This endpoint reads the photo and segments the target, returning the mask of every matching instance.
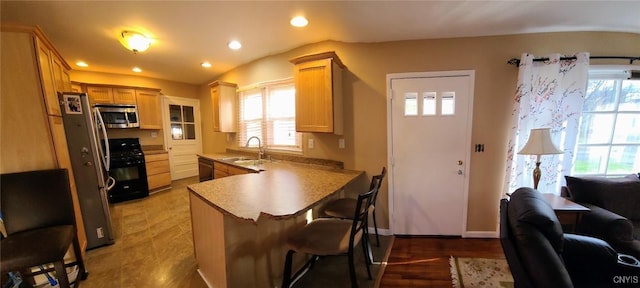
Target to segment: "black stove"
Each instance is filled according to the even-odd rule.
[[[147,176],[144,157],[138,138],[120,138],[118,139],[109,139],[110,159],[110,166],[109,175],[116,180],[115,185],[109,192],[109,201],[113,203],[142,198],[149,195]]]

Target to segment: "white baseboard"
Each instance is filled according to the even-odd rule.
[[[388,236],[392,235],[392,234],[391,230],[387,229],[384,229],[378,228],[378,234],[381,235]],[[375,231],[374,227],[370,227],[369,226],[368,231],[370,235],[375,235]]]

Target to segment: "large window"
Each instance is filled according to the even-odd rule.
[[[640,172],[640,80],[628,80],[628,73],[610,73],[597,72],[590,74],[581,120],[580,129],[578,137],[576,153],[572,174],[577,175],[618,176]]]
[[[280,150],[296,152],[301,152],[301,134],[295,131],[295,88],[292,79],[257,85],[255,88],[245,90],[240,92],[239,111],[239,121],[238,146],[245,147],[249,138],[255,136],[260,138],[264,148],[272,150]],[[257,147],[257,141],[251,141],[251,147]]]

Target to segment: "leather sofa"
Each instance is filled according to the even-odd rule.
[[[619,251],[640,258],[640,179],[637,174],[631,174],[621,178],[587,177],[577,177],[565,176],[567,185],[562,188],[561,195],[590,209],[590,213],[584,213],[576,228],[576,233],[596,237],[606,241],[614,248]]]
[[[500,240],[517,288],[550,287],[558,288],[571,287],[637,287],[640,280],[640,262],[631,257],[621,255],[603,240],[592,237],[563,233],[561,226],[555,213],[539,192],[530,188],[520,188],[511,195],[510,199],[502,199],[500,205]],[[625,281],[621,281],[619,276],[628,276]],[[623,263],[622,259],[630,263]]]

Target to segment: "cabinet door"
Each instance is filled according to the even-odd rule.
[[[217,81],[209,85],[210,89],[213,113],[213,124],[214,132],[237,132],[237,118],[236,114],[237,106],[236,84]]]
[[[296,131],[303,132],[333,132],[333,120],[332,70],[331,59],[325,59],[307,62],[296,65],[295,70],[296,102]]]
[[[92,86],[87,86],[87,95],[88,93],[90,103],[92,106],[96,104],[114,104],[113,89],[108,87]]]
[[[113,102],[116,104],[130,104],[135,105],[136,103],[136,90],[134,89],[118,88],[113,88]]]
[[[55,86],[55,80],[53,74],[52,64],[51,53],[50,49],[42,43],[37,37],[36,40],[38,51],[38,60],[40,67],[40,74],[44,94],[45,102],[47,110],[47,114],[52,115],[61,116],[61,112],[60,107],[58,103],[58,99]]]
[[[68,73],[62,63],[60,59],[54,55],[51,55],[52,60],[53,74],[55,85],[55,90],[58,92],[64,92],[71,91],[70,77]]]
[[[140,125],[140,129],[162,129],[162,120],[160,111],[161,107],[159,94],[157,91],[149,90],[136,90],[137,105],[138,109],[138,113]]]

